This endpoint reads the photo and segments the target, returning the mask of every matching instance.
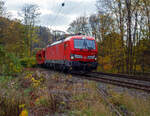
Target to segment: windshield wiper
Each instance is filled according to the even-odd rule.
[[[87,48],[87,43],[85,39],[83,43],[83,48],[87,49],[85,48]]]
[[[94,48],[92,47],[88,47],[89,50],[92,50]]]

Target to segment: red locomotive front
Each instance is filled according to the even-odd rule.
[[[53,43],[52,44],[47,46],[45,50],[45,59],[44,63],[47,67],[51,67],[55,69],[68,70],[72,69],[75,70],[92,70],[97,68],[97,52],[98,54],[97,45],[95,39],[92,37],[90,37],[82,35],[78,35],[76,36],[71,36]]]
[[[97,45],[95,40],[93,39],[95,38],[83,36],[75,36],[73,37],[72,38],[70,42],[72,46],[71,45],[71,50],[70,57],[71,67],[76,70],[78,69],[81,70],[79,69],[89,70],[96,69],[97,67],[97,50],[98,52],[97,47]]]

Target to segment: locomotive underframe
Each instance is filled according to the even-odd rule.
[[[83,62],[79,61],[81,62],[77,61],[72,61],[58,60],[54,60],[50,61],[45,61],[45,65],[46,63],[47,67],[51,67],[57,69],[64,69],[71,70],[69,69],[74,70],[85,70],[83,71],[89,70],[93,70],[97,68],[98,63],[96,62]]]

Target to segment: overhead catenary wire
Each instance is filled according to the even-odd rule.
[[[62,1],[61,7],[58,12],[54,19],[55,22],[57,18],[63,7],[66,6],[66,2],[67,4],[68,0],[63,0],[65,1]],[[67,10],[66,14],[70,14],[68,13],[72,12],[73,9],[76,9],[77,6],[72,7],[70,10]],[[78,2],[79,6],[78,4],[78,7],[84,2],[82,1]],[[51,27],[54,25],[52,24],[51,24],[50,28],[52,31]],[[66,8],[68,7],[64,7]],[[68,6],[69,5],[67,5],[67,6]]]
[[[56,14],[56,15],[53,20],[52,22],[56,21],[56,20],[62,9],[65,5],[65,1],[61,3],[61,6]],[[53,25],[54,24],[56,23],[52,23],[50,26],[50,29]]]
[[[77,6],[75,6],[73,7],[69,10],[67,11],[70,11],[66,13],[68,13],[72,12],[73,9],[77,10],[76,9]],[[81,1],[77,3],[79,4],[78,7],[79,9],[80,7],[83,2],[84,1]]]
[[[59,15],[62,11],[62,8],[66,5],[66,1],[68,0],[62,0],[61,4],[58,4],[62,6],[59,8],[57,13],[56,14],[56,15],[52,21],[51,19],[52,24],[49,26],[51,30],[56,30],[51,28],[54,27],[55,29],[56,20],[57,20]],[[67,15],[70,11],[71,13],[73,9],[77,9],[75,7],[77,6],[72,7],[69,11],[68,9],[69,12],[67,12]],[[79,6],[78,4],[78,8],[81,4],[82,6],[83,1],[78,2]],[[85,6],[84,4],[84,9],[83,14],[86,15],[85,10]]]
[[[58,11],[53,21],[51,22],[54,22],[57,18],[62,9],[66,4],[66,1],[68,0],[64,0],[61,4],[61,7]],[[75,6],[73,7],[69,10],[67,11],[70,11],[66,13],[69,13],[74,9],[77,7]],[[84,2],[82,1],[81,0],[78,4],[80,5],[78,7]],[[50,29],[53,25],[52,23],[50,26]]]

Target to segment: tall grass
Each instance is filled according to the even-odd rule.
[[[111,91],[112,97],[110,99],[111,102],[117,106],[121,108],[123,108],[127,110],[131,115],[136,116],[150,116],[150,101],[149,99],[145,99],[140,97],[137,97],[129,95],[129,93],[117,93],[113,91]]]

